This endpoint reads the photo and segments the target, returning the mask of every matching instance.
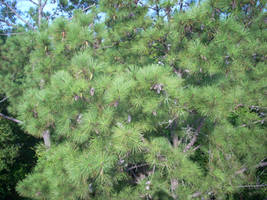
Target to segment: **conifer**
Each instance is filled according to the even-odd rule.
[[[17,187],[18,192],[23,196],[35,199],[190,199],[198,198],[211,199],[233,199],[246,188],[252,188],[253,192],[248,193],[252,199],[264,197],[266,158],[266,117],[267,113],[266,76],[266,39],[263,2],[241,1],[203,1],[191,5],[178,1],[139,1],[103,0],[87,14],[78,9],[71,20],[62,17],[57,19],[49,26],[36,32],[29,33],[33,46],[29,45],[30,53],[21,57],[26,63],[20,73],[24,76],[17,88],[13,86],[14,94],[10,110],[17,114],[23,128],[29,134],[45,140],[37,147],[38,161],[34,169]],[[15,60],[10,62],[17,65]]]

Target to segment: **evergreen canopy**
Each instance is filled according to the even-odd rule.
[[[49,26],[40,28],[38,32],[29,32],[24,35],[10,37],[5,45],[1,46],[1,81],[4,91],[10,98],[10,112],[17,114],[23,128],[28,134],[44,139],[45,145],[40,144],[36,149],[38,156],[38,162],[34,169],[17,187],[18,192],[23,196],[35,199],[188,199],[196,198],[215,199],[232,199],[244,188],[249,187],[257,191],[253,198],[263,198],[266,184],[265,171],[267,150],[266,123],[267,107],[266,28],[265,1],[216,1],[210,0],[186,7],[176,1],[102,0],[86,14],[77,9],[72,19],[58,18]]]

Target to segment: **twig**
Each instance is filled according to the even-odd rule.
[[[258,168],[265,167],[267,166],[267,162],[262,162],[260,163],[254,167]]]
[[[42,7],[44,8],[46,5],[48,0],[45,0],[45,1]]]
[[[6,36],[20,34],[25,34],[27,32],[16,32],[18,33],[13,32],[15,33],[0,33],[0,35],[6,35]]]
[[[149,164],[139,164],[141,165],[136,165],[127,169],[127,171],[129,171],[133,169],[135,169],[146,166],[149,166]]]
[[[200,148],[201,145],[196,146],[192,151],[193,151],[193,152]]]
[[[4,97],[1,101],[0,99],[0,103],[1,103],[8,99],[10,97]]]
[[[267,162],[261,162],[253,167],[257,168],[266,167],[267,166]],[[235,172],[235,174],[241,174],[247,170],[249,169],[245,167]]]
[[[198,127],[191,141],[190,142],[185,148],[183,152],[187,152],[195,143],[196,141],[201,128],[202,128],[202,127],[204,123],[204,119],[201,119],[200,125]]]
[[[1,113],[0,112],[0,117],[10,120],[17,123],[22,124],[23,122],[19,120],[5,115]]]
[[[5,20],[1,19],[0,18],[0,22],[3,22],[9,26],[11,26],[15,28],[17,28],[17,25],[12,24]]]
[[[82,10],[84,12],[91,8],[95,6],[95,4],[91,5],[87,7]],[[73,15],[71,18],[68,19],[71,20],[73,19]]]
[[[190,196],[193,198],[196,198],[202,195],[202,193],[200,192],[196,192]]]
[[[82,10],[84,12],[91,8],[95,6],[95,4],[91,5],[87,7]]]
[[[0,1],[7,6],[16,16],[26,24],[33,30],[34,30],[34,29],[33,25],[32,25],[17,13],[13,8],[8,5],[8,3],[7,3],[2,0]]]
[[[237,186],[235,187],[242,188],[258,188],[267,187],[267,184],[263,184],[259,185],[243,185]]]
[[[29,1],[37,6],[38,6],[38,4],[32,0],[29,0]]]

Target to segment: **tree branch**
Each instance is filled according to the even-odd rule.
[[[5,35],[6,36],[20,34],[25,34],[27,32],[14,32],[10,33],[0,33],[0,35]]]
[[[257,168],[266,167],[267,166],[267,162],[261,162],[253,167]],[[235,172],[235,174],[240,174],[246,171],[247,170],[249,169],[245,167]]]
[[[185,148],[183,152],[187,152],[195,143],[196,141],[201,128],[202,128],[202,127],[204,123],[204,119],[201,119],[200,125],[198,127],[191,141],[190,142]]]
[[[0,99],[0,103],[1,103],[8,99],[10,97],[4,97],[1,101]]]
[[[243,185],[237,186],[235,187],[242,188],[258,188],[267,187],[267,184],[262,184],[258,185]]]
[[[48,0],[45,0],[44,4],[42,6],[42,10],[46,5]]]
[[[91,5],[87,7],[82,10],[84,12],[91,8],[95,6],[95,4]],[[73,15],[71,18],[68,19],[71,20],[73,19]]]
[[[128,171],[142,167],[147,166],[149,166],[149,164],[139,164],[141,165],[136,165],[125,170],[127,170]]]
[[[196,198],[202,195],[202,192],[196,192],[190,196],[192,197],[190,198]]]
[[[267,166],[267,162],[262,162],[260,163],[254,167],[258,168],[265,167]]]
[[[22,124],[23,122],[19,120],[5,115],[1,113],[0,112],[0,117],[10,120],[17,123]]]
[[[29,0],[30,2],[37,6],[38,6],[38,3],[34,2],[33,0]]]
[[[1,19],[0,18],[0,22],[3,22],[9,26],[13,26],[11,27],[17,28],[17,26],[8,22],[8,21]]]
[[[0,0],[0,1],[8,7],[17,17],[30,27],[30,28],[34,30],[33,24],[32,26],[28,21],[27,22],[24,18],[23,20],[23,17],[18,14],[13,8],[8,5],[8,3],[7,3],[2,0]]]
[[[87,7],[82,10],[84,12],[91,8],[95,6],[95,4],[91,5]]]
[[[48,129],[44,131],[42,136],[43,136],[44,143],[47,149],[49,149],[51,146],[50,131],[49,129]],[[19,120],[5,115],[1,113],[0,112],[0,117],[10,120],[19,124],[22,124],[23,122]]]

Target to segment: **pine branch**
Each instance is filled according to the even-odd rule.
[[[1,103],[7,100],[9,97],[4,97],[1,101],[0,99],[0,103]]]
[[[0,18],[0,22],[3,22],[9,26],[11,26],[15,28],[17,28],[17,25],[12,24],[5,20],[1,19]]]
[[[91,5],[87,7],[82,10],[84,12],[91,8],[95,6],[95,4]],[[73,19],[73,15],[71,18],[68,19],[71,20]]]
[[[242,188],[258,188],[267,187],[267,184],[262,184],[258,185],[243,185],[237,186],[235,187]]]
[[[200,125],[198,127],[191,141],[190,142],[185,148],[183,152],[187,152],[195,143],[197,140],[198,135],[200,131],[200,130],[202,127],[204,123],[204,119],[201,119]]]
[[[49,149],[51,146],[50,132],[48,129],[44,131],[43,134],[44,143],[47,149]],[[10,120],[19,124],[22,124],[23,122],[19,120],[5,115],[1,113],[0,112],[0,117],[2,117],[6,119]]]
[[[261,162],[253,167],[257,168],[266,167],[267,166],[267,162]],[[239,174],[243,173],[249,169],[245,167],[235,172],[235,174]]]
[[[5,35],[6,36],[20,34],[24,34],[28,32],[14,32],[12,33],[0,33],[0,35]]]
[[[141,165],[136,165],[127,169],[127,171],[131,171],[131,170],[135,169],[146,166],[149,166],[149,164],[139,164]]]
[[[29,0],[30,2],[37,6],[38,6],[38,4],[32,0]]]
[[[95,4],[91,5],[87,7],[82,10],[84,12],[91,8],[95,6]]]
[[[262,162],[260,163],[254,167],[258,168],[265,167],[267,166],[267,162]]]
[[[190,196],[193,198],[196,198],[202,195],[202,193],[200,192],[196,192]]]
[[[16,12],[12,7],[7,4],[9,3],[7,3],[2,0],[0,0],[0,1],[8,7],[16,16],[26,24],[33,30],[34,30],[33,24],[32,26],[28,21],[27,22],[24,18],[23,20],[23,17]]]
[[[5,115],[1,113],[0,112],[0,117],[10,120],[17,123],[22,124],[23,122],[19,120]]]
[[[43,9],[46,5],[48,0],[45,0],[44,4],[43,5]]]

